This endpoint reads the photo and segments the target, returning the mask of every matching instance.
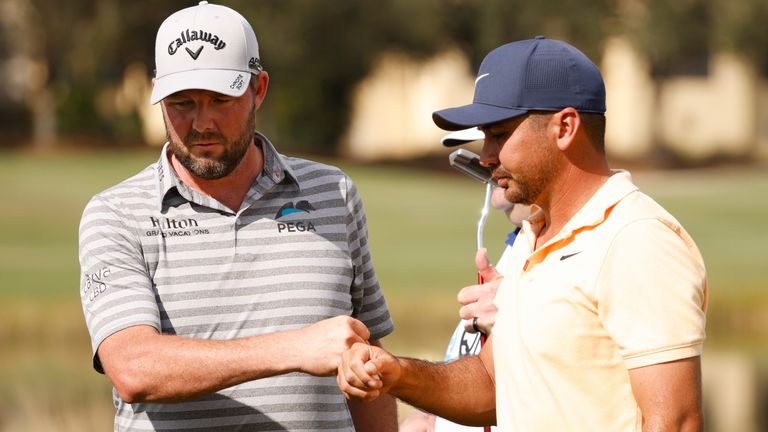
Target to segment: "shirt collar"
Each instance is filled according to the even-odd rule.
[[[162,205],[171,190],[178,190],[179,185],[182,185],[181,181],[171,166],[170,161],[169,143],[167,141],[162,149],[158,163],[156,165],[156,178],[159,190],[158,197],[158,207],[162,212]]]
[[[608,179],[587,202],[566,224],[557,234],[544,245],[534,252],[529,260],[533,265],[542,261],[546,255],[555,250],[560,249],[572,241],[574,236],[580,232],[598,226],[606,220],[617,203],[631,193],[639,189],[633,184],[630,173],[624,170],[614,170],[612,175]],[[531,251],[533,249],[537,235],[544,223],[544,214],[539,208],[529,219],[522,222]]]
[[[600,225],[607,217],[613,207],[626,196],[630,193],[639,189],[632,183],[630,172],[623,170],[614,170],[612,175],[608,179],[588,201],[569,221],[561,231],[564,236],[569,236],[575,231],[585,227]]]
[[[260,176],[265,175],[269,177],[277,184],[286,179],[295,184],[298,189],[301,190],[301,186],[293,169],[286,161],[284,156],[277,152],[273,144],[261,133],[255,132],[254,140],[256,145],[260,145],[264,159],[264,164]],[[166,142],[161,152],[159,160],[156,165],[156,179],[158,187],[158,207],[161,212],[163,208],[163,204],[172,191],[180,194],[182,190],[189,189],[187,185],[183,183],[171,166],[170,157],[169,143]]]
[[[287,162],[284,156],[277,152],[274,146],[267,137],[257,131],[254,138],[256,142],[260,142],[264,160],[263,174],[271,177],[275,183],[279,183],[286,178],[297,186],[301,191],[301,186],[296,175],[292,168]]]

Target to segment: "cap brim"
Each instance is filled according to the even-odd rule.
[[[485,134],[477,128],[470,128],[452,132],[444,136],[441,141],[442,145],[448,147],[452,147],[479,140],[484,140]]]
[[[206,69],[204,70],[190,70],[166,75],[156,79],[152,91],[150,100],[151,104],[155,104],[166,97],[179,91],[192,89],[207,90],[230,96],[238,97],[243,95],[248,87],[249,82],[252,74],[250,72],[234,70],[216,70]]]
[[[440,110],[433,113],[432,118],[436,125],[442,129],[452,131],[487,125],[519,116],[529,112],[527,110],[507,108],[477,103],[473,103],[464,106]]]

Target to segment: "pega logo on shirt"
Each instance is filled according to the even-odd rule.
[[[291,214],[300,213],[309,213],[316,210],[307,200],[297,201],[295,205],[290,201],[284,204],[278,211],[274,219],[279,219]],[[297,221],[297,222],[277,222],[278,233],[282,233],[283,231],[292,232],[302,232],[311,231],[316,232],[315,226],[310,222]]]

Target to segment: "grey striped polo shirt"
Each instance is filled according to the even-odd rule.
[[[93,197],[84,210],[79,233],[81,303],[92,342],[94,368],[103,373],[96,353],[101,342],[116,331],[137,325],[150,325],[164,333],[204,339],[232,339],[300,328],[333,316],[350,315],[365,323],[376,340],[390,333],[394,328],[373,268],[368,246],[365,213],[355,185],[339,168],[278,154],[267,138],[256,133],[265,157],[264,168],[254,183],[238,213],[183,184],[169,165],[167,144],[159,160],[136,175]],[[299,372],[242,383],[192,402],[172,404],[125,404],[113,390],[116,409],[115,430],[273,430],[352,431],[353,427],[346,403],[332,377],[313,377]]]

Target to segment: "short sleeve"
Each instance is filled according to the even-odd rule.
[[[80,286],[81,303],[92,344],[94,369],[103,373],[97,353],[98,347],[104,339],[118,331],[136,325],[148,325],[160,329],[160,315],[156,301],[153,286],[148,274],[141,250],[141,246],[134,231],[126,221],[125,217],[117,210],[117,206],[97,196],[88,203],[82,216],[79,231]]]
[[[609,248],[604,262],[599,272],[595,292],[600,318],[616,343],[629,369],[700,355],[705,337],[707,286],[705,269],[700,253],[686,232],[677,223],[655,219],[644,219],[629,224],[618,232]]]
[[[386,302],[380,288],[373,264],[369,248],[367,222],[363,204],[356,187],[350,178],[345,176],[344,180],[346,191],[348,213],[347,222],[347,236],[354,272],[354,277],[351,289],[351,296],[353,304],[353,316],[366,324],[371,333],[371,339],[376,340],[380,339],[392,332],[394,328]]]

